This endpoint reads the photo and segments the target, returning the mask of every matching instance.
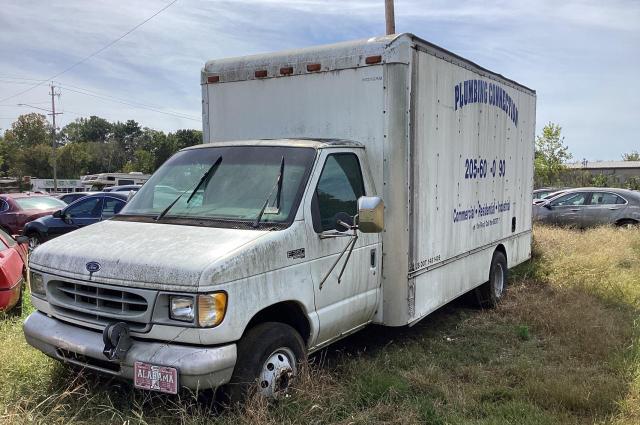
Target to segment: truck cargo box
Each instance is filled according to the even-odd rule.
[[[394,326],[411,324],[463,293],[485,282],[493,253],[497,250],[505,252],[509,268],[528,259],[531,251],[531,221],[536,92],[410,34],[402,34],[277,53],[209,61],[202,71],[204,142],[269,138],[319,138],[352,140],[364,145],[376,190],[385,202],[385,229],[383,233],[382,297],[374,322]]]

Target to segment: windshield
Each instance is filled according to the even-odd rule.
[[[63,201],[57,198],[50,197],[44,196],[37,196],[33,197],[14,198],[15,202],[23,209],[47,210],[66,207],[67,204]]]
[[[279,176],[283,159],[285,164],[283,176],[279,210],[270,208],[264,212],[261,223],[276,223],[283,224],[291,222],[296,211],[315,156],[315,149],[269,146],[234,146],[193,149],[177,153],[158,170],[121,211],[121,216],[138,216],[161,217],[161,221],[182,220],[207,220],[213,222],[229,222],[252,225],[269,196],[269,206],[275,204],[276,199],[272,189]],[[219,164],[203,184],[198,185],[203,177],[220,158]],[[169,208],[165,214],[160,213]]]

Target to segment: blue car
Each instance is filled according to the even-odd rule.
[[[62,210],[59,210],[50,215],[39,218],[28,223],[24,227],[23,234],[29,238],[29,248],[32,250],[40,244],[61,235],[85,226],[110,218],[116,214],[118,214],[127,201],[128,193],[124,192],[112,192],[110,193],[100,193],[84,197],[70,204]]]

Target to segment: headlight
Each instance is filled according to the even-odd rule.
[[[183,296],[171,296],[170,299],[170,315],[171,319],[182,321],[193,322],[195,315],[194,301],[193,297]]]
[[[44,278],[43,278],[42,274],[31,271],[29,280],[30,284],[30,290],[32,294],[44,297],[46,293],[44,282]]]
[[[216,326],[222,322],[226,311],[227,299],[227,294],[224,292],[218,292],[210,294],[202,294],[198,295],[198,325],[201,327],[211,327]]]

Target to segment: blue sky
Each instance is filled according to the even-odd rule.
[[[620,159],[621,153],[640,149],[640,97],[635,92],[640,76],[640,0],[492,1],[396,0],[396,32],[410,32],[537,90],[537,132],[549,120],[560,124],[575,160]],[[97,115],[113,120],[135,119],[145,126],[170,131],[185,127],[200,128],[200,69],[207,59],[244,55],[380,35],[384,33],[384,0],[240,0],[230,1],[180,0],[174,5],[107,50],[56,79],[66,88],[61,89],[60,109],[66,113],[58,118],[62,125],[80,116]],[[56,1],[4,0],[0,22],[0,100],[29,87],[27,79],[42,79],[50,77],[119,36],[170,2],[166,0],[62,0]],[[26,103],[47,108],[47,84],[22,95],[0,103],[0,128],[7,129],[15,117],[30,110],[15,104]],[[76,93],[79,87],[101,96],[109,96],[185,115],[185,119]]]

